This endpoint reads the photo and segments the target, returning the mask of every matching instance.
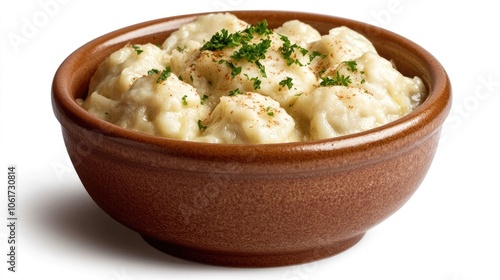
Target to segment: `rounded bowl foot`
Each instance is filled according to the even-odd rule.
[[[318,260],[332,256],[342,252],[350,248],[364,237],[364,233],[351,238],[327,245],[304,251],[276,253],[271,254],[265,253],[260,254],[256,253],[213,251],[206,250],[182,246],[154,239],[146,236],[142,236],[146,242],[155,248],[170,255],[196,262],[219,266],[240,267],[273,267],[300,264]]]

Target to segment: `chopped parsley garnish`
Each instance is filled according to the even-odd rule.
[[[231,34],[227,29],[223,29],[213,35],[200,49],[202,51],[220,51],[226,48],[236,48],[231,54],[226,54],[222,52],[215,53],[211,55],[214,63],[225,64],[230,68],[232,77],[242,74],[243,68],[237,64],[240,60],[244,60],[255,65],[259,70],[262,77],[267,78],[266,69],[263,63],[272,44],[271,35],[273,31],[269,29],[267,21],[265,20],[254,25],[249,25],[246,29]],[[303,61],[309,59],[308,66],[316,57],[326,58],[329,54],[323,54],[317,51],[311,51],[291,41],[286,35],[276,34],[283,44],[277,50],[285,60],[288,66],[295,64],[299,66],[304,66]],[[350,76],[341,75],[338,71],[335,76],[322,77],[324,73],[324,70],[317,75],[321,79],[320,86],[347,86],[352,83]],[[292,78],[288,77],[279,82],[279,86],[286,87],[290,90],[294,86]],[[262,81],[257,77],[250,78],[247,74],[243,74],[253,83],[254,90],[260,89]],[[358,72],[356,61],[344,61],[348,71],[353,72]],[[239,88],[229,91],[229,96],[233,96],[242,93]],[[224,55],[228,55],[230,59],[223,59]],[[201,100],[203,105],[204,99]]]
[[[154,68],[152,69],[150,69],[147,73],[148,76],[153,76],[151,75],[159,74],[159,70],[158,70]]]
[[[271,42],[269,35],[273,33],[268,27],[267,21],[265,19],[264,21],[251,25],[244,30],[233,33],[229,33],[228,29],[223,29],[219,32],[215,33],[208,42],[207,42],[199,49],[202,51],[206,50],[211,51],[219,51],[227,47],[228,48],[242,46],[237,50],[229,57],[237,61],[243,59],[251,63],[255,63],[259,69],[263,77],[266,77],[265,67],[258,60],[265,59],[267,50],[271,47]],[[241,73],[241,67],[237,67],[231,62],[222,59],[219,63],[226,63],[231,69],[231,74],[233,78],[237,75]],[[250,42],[254,37],[255,34],[264,37],[257,43],[250,44]],[[260,87],[260,83],[254,81],[254,87]]]
[[[238,94],[242,94],[242,93],[239,88],[234,89],[236,90],[229,91],[229,96],[234,96]]]
[[[219,64],[225,63],[231,70],[231,75],[233,78],[240,73],[241,73],[242,67],[236,67],[232,62],[225,60],[221,60],[220,59]]]
[[[248,79],[253,82],[253,88],[256,90],[261,88],[261,83],[262,81],[257,77],[250,78],[247,74],[244,74],[244,76]]]
[[[254,25],[249,26],[245,31],[246,32],[250,34],[256,33],[257,34],[262,36],[266,36],[272,34],[272,29],[271,31],[268,27],[268,24],[266,20],[261,21],[263,22],[259,22]]]
[[[132,48],[136,51],[137,55],[139,55],[144,51],[142,50],[141,50],[139,46],[135,45],[131,45]]]
[[[271,44],[271,40],[269,39],[263,39],[260,43],[256,44],[246,44],[242,45],[240,49],[231,55],[231,59],[232,58],[236,60],[244,59],[251,63],[256,62],[261,59],[265,59],[267,50],[270,48]]]
[[[349,76],[340,75],[339,72],[337,72],[336,77],[322,77],[321,80],[322,80],[320,84],[322,86],[347,86],[352,83]]]
[[[171,70],[170,66],[167,67],[161,72],[159,77],[158,78],[156,82],[158,83],[162,83],[164,81],[168,79],[168,78],[171,74],[172,73]]]
[[[258,77],[254,77],[249,80],[253,81],[253,87],[255,90],[260,89],[261,85],[261,81],[262,82]]]
[[[274,117],[274,112],[270,110],[272,109],[271,106],[268,106],[266,109],[267,115],[273,117]]]
[[[287,78],[279,82],[279,85],[285,87],[283,86],[287,86],[289,90],[290,89],[294,86],[293,85],[292,78],[288,77],[285,77]]]
[[[204,125],[203,124],[203,123],[201,119],[199,119],[198,122],[198,127],[200,130],[204,130],[208,127]]]
[[[357,65],[356,61],[344,61],[344,62],[346,65],[348,70],[352,72],[356,72],[357,70]]]
[[[261,36],[266,36],[272,33],[272,32],[268,27],[267,21],[265,20],[261,22],[254,25],[251,25],[247,28],[245,30],[233,33],[230,34],[227,29],[223,29],[219,32],[215,33],[208,42],[203,45],[200,50],[202,51],[207,50],[212,51],[216,51],[224,49],[226,47],[235,47],[244,44],[248,43],[253,38],[253,34],[257,34]]]
[[[148,69],[147,75],[149,76],[156,75],[160,74],[156,81],[156,83],[161,83],[167,79],[171,74],[172,73],[171,70],[170,66],[168,66],[160,73],[161,72],[157,69],[153,68],[149,70]]]
[[[187,100],[186,100],[188,96],[186,95],[185,94],[182,98],[182,102],[183,106],[188,106],[188,104]]]
[[[234,47],[239,45],[240,43],[238,39],[234,39],[238,37],[233,34],[229,34],[228,30],[226,29],[222,29],[221,31],[216,33],[211,37],[210,41],[206,42],[201,48],[201,51],[205,50],[214,51],[221,50],[226,47]]]
[[[324,58],[327,57],[327,54],[321,54],[321,53],[317,51],[313,51],[309,56],[309,60],[311,63],[313,59],[314,60],[317,56],[318,57]]]
[[[267,77],[266,70],[265,71],[265,66],[260,63],[260,61],[256,61],[255,63],[259,69],[261,74],[263,77]]]
[[[200,99],[200,104],[203,105],[204,105],[209,96],[207,95],[203,95]]]
[[[300,50],[299,51],[303,56],[307,54],[308,50],[296,44],[291,44],[289,38],[283,35],[279,35],[281,40],[283,43],[282,47],[280,47],[280,52],[282,55],[287,61],[287,65],[289,66],[295,63],[296,64],[300,66],[303,66],[301,62],[297,59],[292,58],[296,50]]]

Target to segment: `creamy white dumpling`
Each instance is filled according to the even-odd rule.
[[[201,105],[201,99],[194,88],[188,84],[181,81],[173,74],[163,81],[158,80],[160,74],[139,78],[128,91],[123,94],[123,98],[117,105],[115,110],[111,112],[110,121],[120,126],[150,134],[176,139],[189,140],[194,140],[199,136],[200,132],[198,125],[198,121],[207,117],[208,113],[207,108]]]
[[[330,87],[321,87],[309,93],[304,94],[297,98],[290,111],[293,117],[302,121],[297,123],[306,137],[310,140],[316,140],[330,138],[360,132],[387,123],[389,119],[383,101],[377,100],[363,89],[354,87],[350,88],[342,86],[334,86]]]
[[[402,116],[410,112],[419,105],[420,105],[426,94],[426,89],[422,81],[419,77],[410,78],[403,75],[398,71],[391,62],[372,52],[367,52],[357,59],[358,71],[364,73],[359,77],[365,81],[359,86],[371,93],[380,100],[385,96],[392,101],[386,104],[388,108],[387,113],[393,115]],[[348,73],[343,65],[343,73]]]
[[[249,26],[249,24],[230,13],[206,14],[198,17],[193,21],[183,25],[177,30],[172,33],[163,43],[162,47],[171,57],[170,64],[172,71],[187,81],[193,78],[195,74],[190,73],[193,64],[199,58],[201,53],[200,49],[205,43],[209,41],[214,34],[221,33],[223,29],[229,34],[244,30]],[[206,87],[203,81],[198,80],[195,82],[202,84],[194,84],[195,87]]]
[[[162,48],[166,50],[168,54],[172,54],[175,51],[180,51],[188,48],[188,51],[193,48],[198,49],[206,42],[210,40],[212,36],[223,29],[227,30],[229,33],[233,33],[243,30],[249,26],[249,24],[242,20],[238,19],[235,15],[228,13],[217,13],[213,14],[210,14],[199,16],[191,22],[185,24],[175,31],[166,39],[162,45]]]
[[[89,83],[89,93],[97,92],[101,95],[114,100],[120,100],[122,94],[131,87],[136,80],[146,74],[149,70],[154,68],[162,70],[170,59],[166,52],[157,46],[149,43],[141,45],[128,45],[113,53],[103,61]]]
[[[114,110],[116,106],[119,101],[118,100],[114,100],[99,94],[98,92],[94,92],[88,96],[85,100],[78,99],[77,102],[86,110],[93,115],[101,119],[108,121],[110,120],[109,116],[110,112]]]
[[[321,67],[325,68],[334,67],[342,62],[355,59],[367,52],[377,52],[371,42],[367,38],[347,27],[342,26],[331,29],[327,35],[323,35],[319,41],[313,42],[310,46],[311,50],[323,54],[327,54],[325,59],[329,62],[326,64],[324,60],[314,60],[312,65],[316,67],[319,63]]]
[[[235,144],[242,143],[254,144],[263,143],[275,143],[297,141],[299,140],[295,127],[295,123],[285,110],[280,107],[279,103],[270,98],[256,93],[249,92],[230,96],[221,97],[218,105],[212,112],[208,120],[203,123],[206,125],[203,141],[218,143],[231,143]]]
[[[278,34],[286,36],[292,41],[303,47],[304,47],[309,43],[317,41],[321,39],[321,34],[315,29],[311,26],[298,20],[292,20],[286,22],[281,26],[275,29],[274,32],[278,33]]]

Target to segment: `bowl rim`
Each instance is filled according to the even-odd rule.
[[[306,157],[315,158],[350,153],[356,150],[365,150],[371,147],[375,147],[390,139],[394,140],[404,138],[406,133],[419,130],[427,124],[426,120],[433,121],[441,116],[440,124],[435,122],[432,133],[438,131],[451,106],[451,86],[449,78],[444,68],[434,56],[419,45],[406,38],[391,31],[364,22],[332,15],[293,11],[277,10],[246,10],[244,11],[220,11],[197,13],[172,16],[151,20],[131,25],[109,32],[94,39],[79,47],[64,60],[56,71],[52,84],[52,104],[55,116],[62,123],[63,117],[68,117],[77,125],[83,128],[109,137],[119,142],[148,147],[164,153],[191,156],[201,156],[207,158],[224,160],[238,156],[253,156],[253,160],[263,154],[263,160],[273,157],[278,158],[294,159]],[[111,45],[122,44],[136,37],[144,36],[164,31],[166,27],[192,21],[198,16],[213,13],[226,13],[233,13],[238,17],[253,14],[261,14],[262,19],[279,16],[289,15],[290,19],[311,19],[315,21],[336,23],[342,22],[349,27],[356,26],[397,41],[409,48],[418,55],[427,66],[431,82],[427,98],[423,103],[408,114],[389,123],[361,132],[326,139],[284,143],[262,144],[232,144],[210,143],[181,140],[152,135],[120,127],[92,115],[81,107],[72,96],[68,84],[69,79],[73,73],[68,73],[72,66],[78,58],[89,55],[88,50],[96,52]]]

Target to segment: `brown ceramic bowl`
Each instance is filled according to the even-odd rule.
[[[113,218],[137,232],[151,245],[169,254],[200,262],[227,266],[260,267],[295,264],[327,257],[346,250],[360,240],[366,232],[398,210],[418,188],[431,164],[440,136],[440,129],[449,111],[451,103],[451,86],[445,70],[431,54],[411,41],[391,32],[360,22],[332,16],[282,11],[240,11],[232,13],[252,24],[266,19],[272,28],[290,19],[298,19],[311,25],[324,34],[334,27],[345,25],[363,34],[371,40],[382,56],[393,59],[403,74],[422,78],[430,93],[424,103],[410,114],[389,124],[361,133],[326,140],[284,144],[230,145],[189,142],[156,137],[128,130],[95,118],[80,107],[74,99],[86,97],[89,81],[99,63],[107,56],[127,43],[160,43],[180,25],[193,20],[196,15],[186,15],[154,20],[124,28],[95,39],[75,51],[62,63],[53,80],[52,97],[53,110],[62,127],[62,132],[68,153],[85,188],[98,205]]]

